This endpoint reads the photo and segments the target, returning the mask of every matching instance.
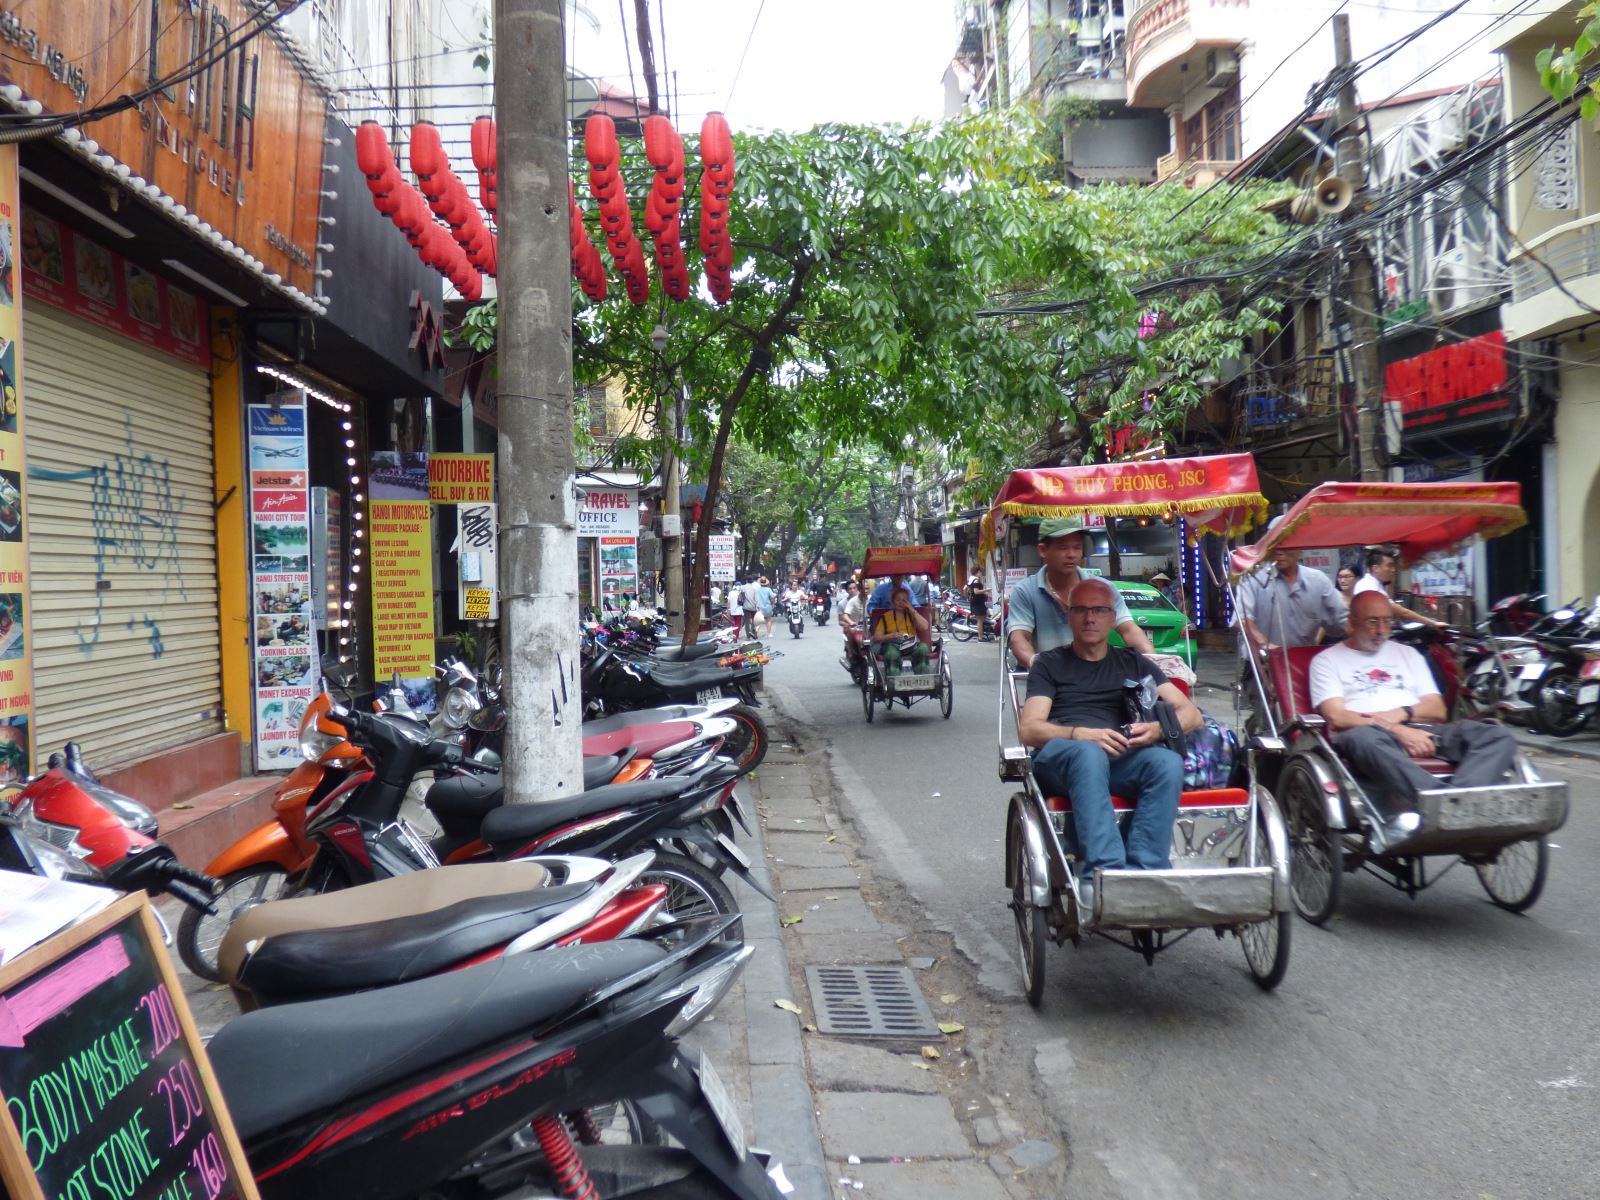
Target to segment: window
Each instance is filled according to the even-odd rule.
[[[1241,143],[1239,123],[1240,98],[1238,85],[1234,84],[1222,91],[1186,121],[1184,127],[1184,154],[1189,161],[1236,162],[1241,158]]]

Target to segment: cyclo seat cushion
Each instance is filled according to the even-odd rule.
[[[1243,788],[1218,788],[1183,791],[1180,796],[1180,809],[1207,809],[1248,806],[1250,793]],[[1072,812],[1070,798],[1063,796],[1046,796],[1046,807],[1055,812]],[[1137,807],[1134,800],[1118,796],[1112,796],[1112,805],[1115,812],[1131,812]]]
[[[218,964],[222,981],[235,983],[249,943],[292,933],[361,927],[421,917],[479,899],[499,901],[509,897],[514,904],[527,906],[531,894],[551,895],[559,889],[549,888],[550,873],[538,863],[519,862],[452,865],[383,880],[335,892],[268,902],[254,907],[233,922],[219,947]]]
[[[408,1079],[529,1031],[565,1010],[599,987],[660,961],[666,952],[648,941],[627,940],[559,948],[498,959],[478,966],[372,992],[259,1010],[231,1020],[209,1043],[207,1052],[225,1093],[235,1128],[246,1141],[300,1118]]]
[[[1302,715],[1316,715],[1316,709],[1311,703],[1309,673],[1311,662],[1326,646],[1298,646],[1272,649],[1266,652],[1267,663],[1273,688],[1280,708],[1280,719],[1291,720]]]

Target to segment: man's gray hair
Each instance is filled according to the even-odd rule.
[[[1080,578],[1067,597],[1069,605],[1080,603],[1077,596],[1085,589],[1091,587],[1102,589],[1114,608],[1118,595],[1117,589],[1105,578],[1097,576],[1085,576]]]

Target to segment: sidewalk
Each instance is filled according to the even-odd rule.
[[[984,1036],[985,1000],[947,939],[923,929],[906,930],[887,915],[893,883],[875,880],[842,809],[824,748],[810,741],[804,709],[783,685],[768,682],[773,747],[759,773],[759,804],[771,874],[775,878],[790,971],[787,988],[764,993],[754,975],[746,977],[751,1046],[802,1045],[826,1164],[825,1190],[797,1195],[878,1197],[882,1200],[1005,1200],[1059,1194],[1065,1160],[1058,1144],[1028,1133],[1001,1096],[985,1093],[972,1043]],[[806,967],[881,965],[909,968],[935,1019],[952,1032],[911,1039],[827,1036],[818,1032]],[[796,1015],[776,1005],[781,998],[802,1010]]]

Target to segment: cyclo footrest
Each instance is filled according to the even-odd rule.
[[[1513,841],[1550,833],[1565,823],[1569,808],[1568,785],[1560,780],[1531,783],[1503,784],[1477,788],[1437,788],[1417,793],[1417,812],[1421,819],[1417,832],[1385,848],[1385,854],[1467,853],[1494,849]]]
[[[1273,915],[1274,873],[1270,866],[1155,871],[1151,870],[1100,870],[1096,923],[1103,927],[1128,928],[1201,928],[1259,922]]]

